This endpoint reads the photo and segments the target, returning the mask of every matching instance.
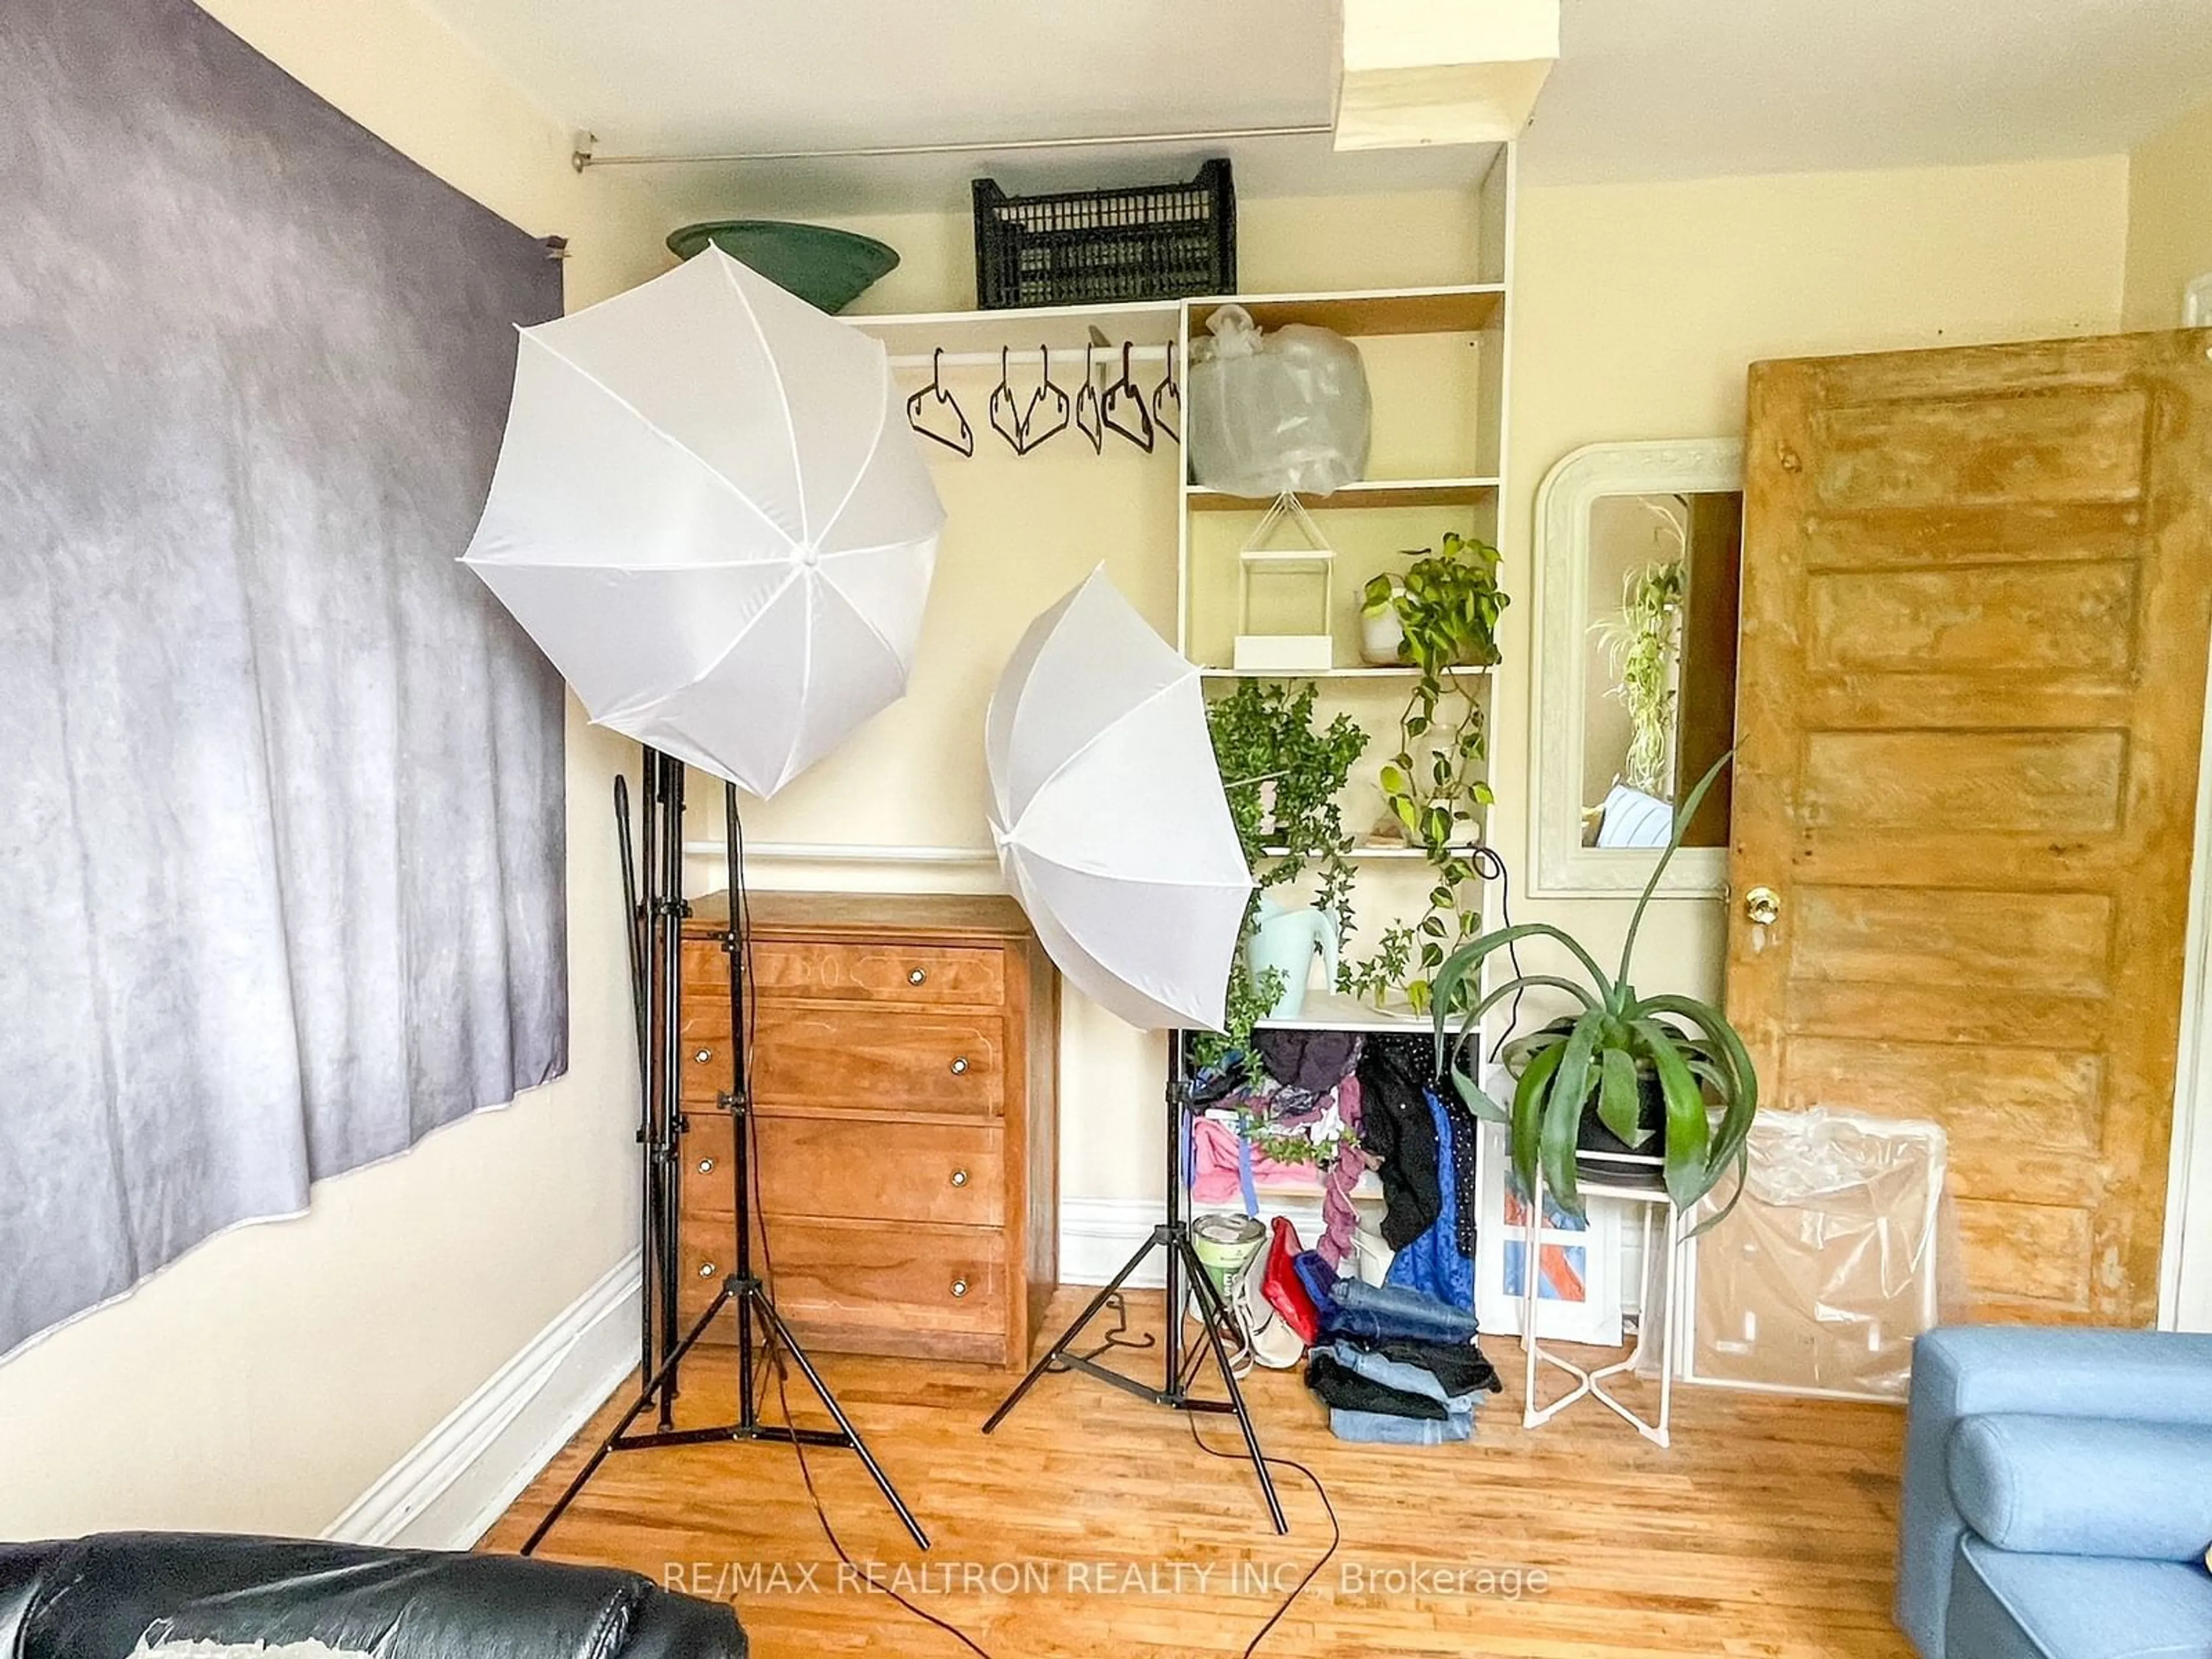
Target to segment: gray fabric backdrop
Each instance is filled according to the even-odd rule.
[[[130,1285],[227,1224],[301,1209],[311,1181],[402,1152],[430,1129],[566,1067],[562,707],[560,680],[458,558],[483,501],[513,378],[514,327],[558,313],[558,268],[535,242],[376,141],[183,0],[0,0],[0,1352]]]

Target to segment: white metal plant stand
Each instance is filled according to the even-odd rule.
[[[1684,1279],[1680,1263],[1686,1247],[1687,1218],[1662,1186],[1625,1178],[1578,1179],[1580,1195],[1636,1204],[1641,1214],[1643,1284],[1637,1339],[1626,1358],[1589,1370],[1545,1348],[1536,1335],[1546,1193],[1540,1166],[1523,1225],[1522,1345],[1525,1358],[1523,1426],[1537,1427],[1584,1397],[1595,1399],[1662,1448],[1668,1447],[1672,1385],[1674,1373],[1675,1292]],[[1656,1422],[1641,1417],[1607,1388],[1610,1378],[1633,1372],[1642,1363],[1656,1325],[1658,1328],[1659,1401]],[[1565,1372],[1575,1380],[1568,1392],[1547,1404],[1538,1403],[1537,1382],[1545,1364]],[[1635,1166],[1657,1170],[1656,1160],[1636,1158]]]

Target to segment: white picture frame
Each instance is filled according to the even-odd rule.
[[[1538,1298],[1537,1334],[1539,1340],[1618,1347],[1623,1344],[1621,1214],[1618,1205],[1592,1200],[1587,1224],[1577,1224],[1550,1207],[1539,1242],[1539,1261],[1549,1258],[1565,1271],[1546,1279]],[[1510,1152],[1504,1127],[1485,1122],[1478,1141],[1480,1210],[1475,1267],[1476,1312],[1483,1334],[1521,1335],[1523,1300],[1516,1267],[1527,1261],[1526,1233],[1510,1215],[1517,1199],[1509,1202]]]

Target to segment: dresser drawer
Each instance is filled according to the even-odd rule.
[[[752,948],[753,985],[759,994],[788,999],[866,1000],[890,1006],[1001,1006],[1007,997],[1007,955],[1001,948],[869,940],[756,939]],[[686,944],[683,975],[687,995],[700,999],[726,999],[729,981],[727,956],[719,945],[691,940]]]
[[[878,1005],[843,1008],[763,1002],[758,1009],[752,1071],[755,1097],[763,1103],[907,1110],[997,1117],[1002,1111],[1006,1090],[1004,1021],[996,1017],[886,1009]]]
[[[751,1073],[755,1098],[771,1103],[999,1116],[1005,1099],[1005,1023],[997,1017],[920,1012],[857,1003],[849,1008],[763,1002],[755,1013]],[[726,1011],[708,1005],[685,1009],[680,1051],[680,1091],[686,1103],[711,1107],[735,1087]]]
[[[828,1000],[870,1000],[893,1005],[930,1006],[942,1004],[1000,1006],[1006,995],[1006,952],[994,948],[854,941],[760,940],[752,946],[754,984],[762,994]]]
[[[1003,1218],[1005,1198],[1000,1130],[995,1124],[905,1123],[763,1114],[757,1121],[757,1140],[762,1153],[762,1207],[770,1217],[883,1218],[892,1223],[916,1221],[996,1227]]]
[[[690,1127],[681,1144],[679,1162],[681,1206],[685,1217],[729,1218],[734,1214],[733,1118],[727,1111],[691,1109],[687,1114]]]
[[[762,1115],[757,1119],[756,1142],[761,1158],[756,1186],[763,1212],[769,1215],[931,1222],[994,1227],[1004,1218],[1005,1187],[1000,1129],[994,1123],[969,1125]],[[732,1118],[726,1113],[694,1111],[681,1158],[682,1205],[685,1216],[726,1219],[733,1214]]]
[[[826,1346],[878,1352],[963,1352],[989,1358],[1003,1341],[1008,1314],[1002,1237],[990,1230],[893,1228],[777,1218],[766,1225],[774,1265],[774,1291],[778,1311],[806,1338]],[[688,1230],[684,1243],[679,1305],[688,1321],[703,1310],[731,1270],[732,1238],[699,1228]],[[713,1334],[717,1341],[732,1340],[735,1322],[726,1318]],[[766,1265],[757,1258],[755,1270],[767,1279]],[[978,1339],[973,1343],[944,1340],[950,1338]]]

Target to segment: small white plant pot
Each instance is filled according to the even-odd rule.
[[[1405,640],[1403,627],[1394,604],[1376,608],[1363,605],[1360,614],[1360,649],[1363,661],[1371,666],[1394,666],[1402,665]],[[1392,580],[1394,595],[1403,589],[1394,577]]]

